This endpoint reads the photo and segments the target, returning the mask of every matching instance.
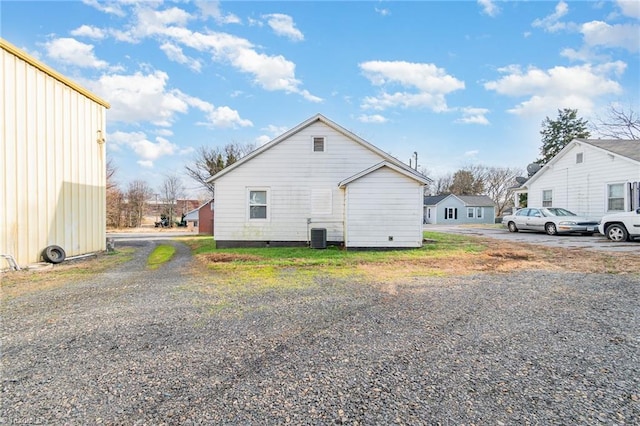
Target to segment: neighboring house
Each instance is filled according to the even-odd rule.
[[[213,220],[214,216],[213,211],[213,200],[210,200],[197,208],[189,212],[185,216],[185,220],[190,228],[198,228],[198,234],[213,235]]]
[[[312,241],[312,234],[316,236],[326,234],[325,243],[342,244],[348,248],[399,248],[420,247],[422,243],[422,200],[423,188],[430,180],[396,159],[323,116],[319,114],[302,123],[213,176],[210,180],[215,184],[215,216],[214,231],[217,247],[293,245],[306,245]]]
[[[0,152],[0,256],[0,269],[7,268],[7,256],[12,256],[20,266],[40,262],[43,249],[53,245],[60,246],[70,256],[102,251],[106,249],[106,160],[105,156],[106,110],[109,104],[3,39],[0,39],[0,68],[2,72],[2,90],[0,96],[0,138],[2,145]]]
[[[446,194],[447,195],[429,196],[424,197],[424,224],[491,224],[495,223],[495,203],[489,197],[484,195],[478,196],[469,196]]]
[[[516,201],[519,194],[527,193],[528,207],[562,207],[572,211],[578,215],[597,218],[609,213],[629,211],[640,207],[640,140],[608,140],[574,139],[535,174],[526,181],[515,192]]]

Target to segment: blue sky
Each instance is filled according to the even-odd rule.
[[[558,108],[575,108],[585,120],[604,115],[611,102],[640,112],[640,1],[600,1],[444,1],[244,2],[85,1],[1,1],[1,36],[112,103],[108,111],[107,150],[118,169],[117,180],[124,186],[133,179],[143,179],[155,188],[168,173],[184,176],[185,186],[194,193],[199,188],[184,175],[184,165],[192,161],[195,149],[203,145],[223,146],[229,142],[262,144],[319,112],[406,163],[418,151],[419,163],[434,178],[472,164],[523,168],[539,156],[541,122],[545,117],[556,118]]]

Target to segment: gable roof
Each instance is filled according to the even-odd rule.
[[[343,187],[358,179],[367,175],[383,167],[387,167],[405,176],[415,180],[423,184],[426,184],[430,182],[430,179],[414,172],[413,173],[406,170],[388,162],[389,161],[383,161],[356,174],[338,183],[338,187]]]
[[[431,180],[398,160],[394,157],[381,150],[358,136],[320,114],[316,115],[308,119],[259,148],[253,151],[233,164],[225,168],[208,179],[207,182],[211,183],[246,163],[252,159],[283,141],[288,139],[293,135],[318,122],[322,123],[382,157],[389,165],[393,165],[404,170],[407,174],[411,174],[417,180],[421,181],[425,178],[429,183]]]
[[[576,139],[582,142],[624,157],[640,162],[640,140],[612,140]]]
[[[446,198],[450,196],[452,194],[443,194],[445,195],[429,196],[425,196],[424,199],[424,205],[430,206],[432,205],[436,205]]]
[[[530,184],[536,180],[571,149],[582,144],[588,145],[597,150],[605,152],[619,158],[623,158],[634,163],[640,164],[640,140],[630,140],[616,139],[612,140],[592,139],[580,139],[576,138],[569,143],[535,174],[520,186],[522,188],[528,188]]]
[[[430,196],[424,197],[424,205],[430,206],[439,204],[447,198],[452,197],[456,198],[462,202],[465,207],[494,207],[495,205],[494,201],[486,195],[481,195],[469,196],[465,195],[445,194],[446,195]]]

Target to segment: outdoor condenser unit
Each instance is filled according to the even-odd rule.
[[[310,247],[316,249],[326,249],[327,245],[327,230],[324,228],[314,228],[310,230]]]

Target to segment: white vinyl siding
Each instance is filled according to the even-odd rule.
[[[3,47],[0,51],[0,65],[2,77],[0,95],[0,138],[2,145],[0,149],[0,204],[2,211],[0,218],[0,253],[12,255],[21,266],[39,262],[42,250],[51,244],[61,246],[69,256],[105,250],[106,224],[105,186],[106,178],[105,144],[98,143],[99,135],[106,136],[106,107],[85,93],[80,92],[34,61],[28,60]],[[4,260],[0,258],[0,268],[6,267]]]
[[[528,185],[528,206],[539,208],[542,204],[542,189],[553,188],[553,206],[566,208],[577,214],[589,217],[601,217],[607,213],[608,203],[607,185],[612,183],[633,182],[640,181],[640,165],[632,160],[612,155],[602,150],[586,144],[581,144],[570,149],[549,168],[533,182]],[[576,165],[575,159],[577,152],[584,152],[584,163]],[[625,197],[625,207],[629,202]]]
[[[348,247],[420,247],[422,243],[422,210],[423,188],[421,184],[387,167],[383,167],[352,182],[347,185],[347,237],[344,244]],[[393,217],[393,221],[389,222],[389,217]]]
[[[344,241],[343,223],[344,219],[344,190],[338,187],[338,183],[381,161],[382,157],[319,121],[294,134],[215,181],[216,207],[215,234],[216,240],[247,241],[308,241],[308,224],[315,228],[327,228],[327,241]],[[246,185],[257,184],[270,188],[269,222],[246,221]],[[331,141],[331,148],[319,155],[310,148],[310,141],[319,134]],[[316,210],[313,199],[315,189],[319,189],[325,199],[332,198],[331,209]]]

